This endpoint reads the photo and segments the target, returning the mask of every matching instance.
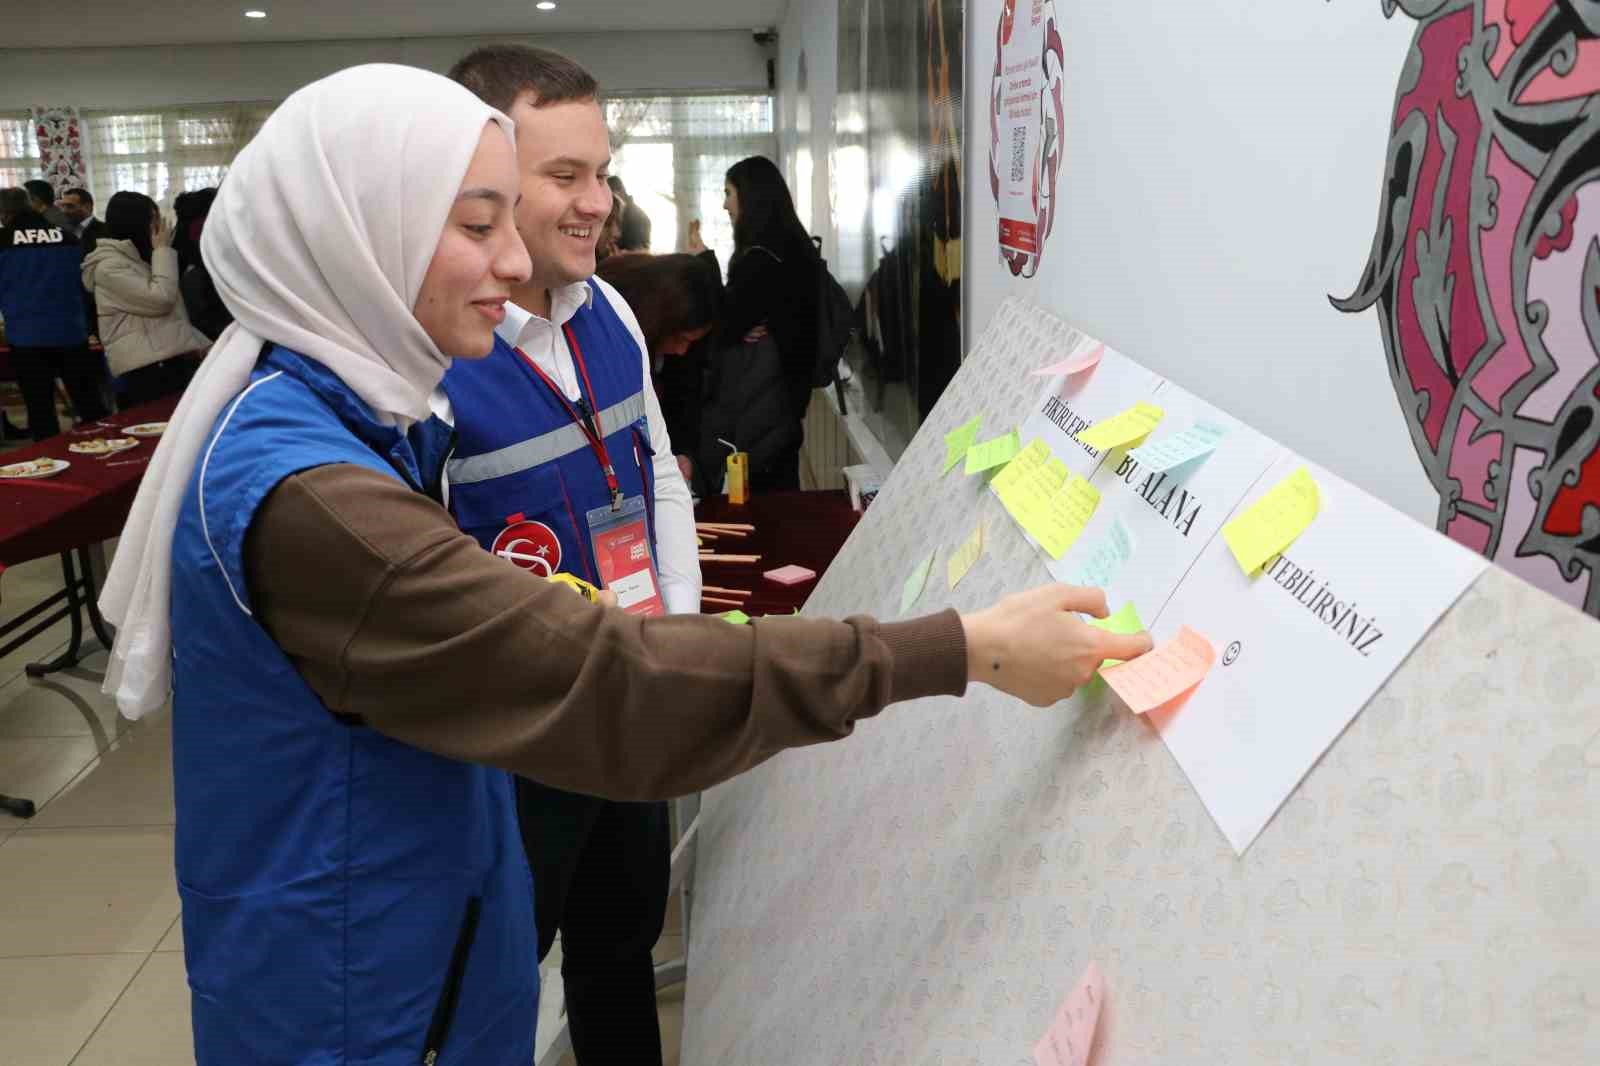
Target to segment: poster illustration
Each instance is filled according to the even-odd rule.
[[[1600,89],[1600,17],[1595,4],[1536,0],[1385,0],[1384,14],[1411,16],[1418,25],[1397,89],[1378,222],[1370,257],[1353,293],[1333,303],[1340,311],[1377,311],[1391,379],[1418,456],[1438,497],[1437,529],[1591,615],[1600,615],[1600,456],[1600,117],[1593,108]]]
[[[1064,48],[1053,0],[1005,0],[997,23],[994,68],[991,86],[989,178],[998,209],[998,239],[1000,254],[1013,276],[1031,277],[1036,273],[1056,217],[1055,189],[1062,158]]]

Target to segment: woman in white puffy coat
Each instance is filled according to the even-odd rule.
[[[154,201],[140,193],[125,191],[113,195],[106,209],[106,232],[82,264],[83,285],[94,295],[98,312],[98,330],[112,372],[119,406],[125,408],[182,391],[194,373],[197,357],[211,342],[189,323],[180,292],[177,255],[172,247],[172,234]]]

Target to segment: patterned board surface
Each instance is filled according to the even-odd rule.
[[[1022,1066],[1065,995],[1092,959],[1106,975],[1106,1003],[1092,1066],[1176,1064],[1572,1064],[1600,1062],[1600,696],[1600,625],[1506,573],[1491,568],[1444,618],[1329,751],[1242,859],[1236,858],[1158,737],[1100,689],[1041,712],[976,685],[966,700],[934,699],[892,708],[841,743],[788,753],[706,796],[696,879],[683,1055],[684,1063]],[[981,410],[987,437],[1020,421],[1040,384],[1026,374],[1076,335],[1052,316],[1015,300],[1003,306],[807,605],[806,614],[896,616],[906,573],[935,544],[939,553],[918,611],[975,607],[1048,578],[1042,561],[976,477],[940,476],[944,434]],[[986,553],[952,594],[944,578],[944,560],[982,519]]]

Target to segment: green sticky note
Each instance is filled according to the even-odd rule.
[[[931,553],[920,562],[906,581],[903,589],[900,613],[905,614],[921,596],[934,563],[935,554]]]
[[[1146,628],[1139,617],[1134,602],[1128,601],[1116,612],[1105,619],[1084,619],[1088,625],[1116,634],[1127,635],[1139,633]],[[1120,664],[1122,660],[1106,659],[1101,665],[1101,669]]]
[[[747,624],[751,621],[750,617],[740,610],[734,609],[729,611],[721,613],[718,617],[731,624],[742,625]]]
[[[1015,429],[1002,436],[970,447],[966,454],[965,474],[970,475],[1002,465],[1017,456],[1022,449],[1019,434]]]
[[[947,434],[944,439],[947,451],[942,473],[946,474],[962,461],[968,451],[976,441],[984,416],[980,413]]]

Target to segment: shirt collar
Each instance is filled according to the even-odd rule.
[[[506,317],[496,328],[497,335],[508,344],[518,348],[523,344],[532,330],[540,325],[564,326],[581,308],[592,307],[593,289],[587,281],[581,281],[551,291],[551,318],[547,320],[509,300],[505,306]]]

